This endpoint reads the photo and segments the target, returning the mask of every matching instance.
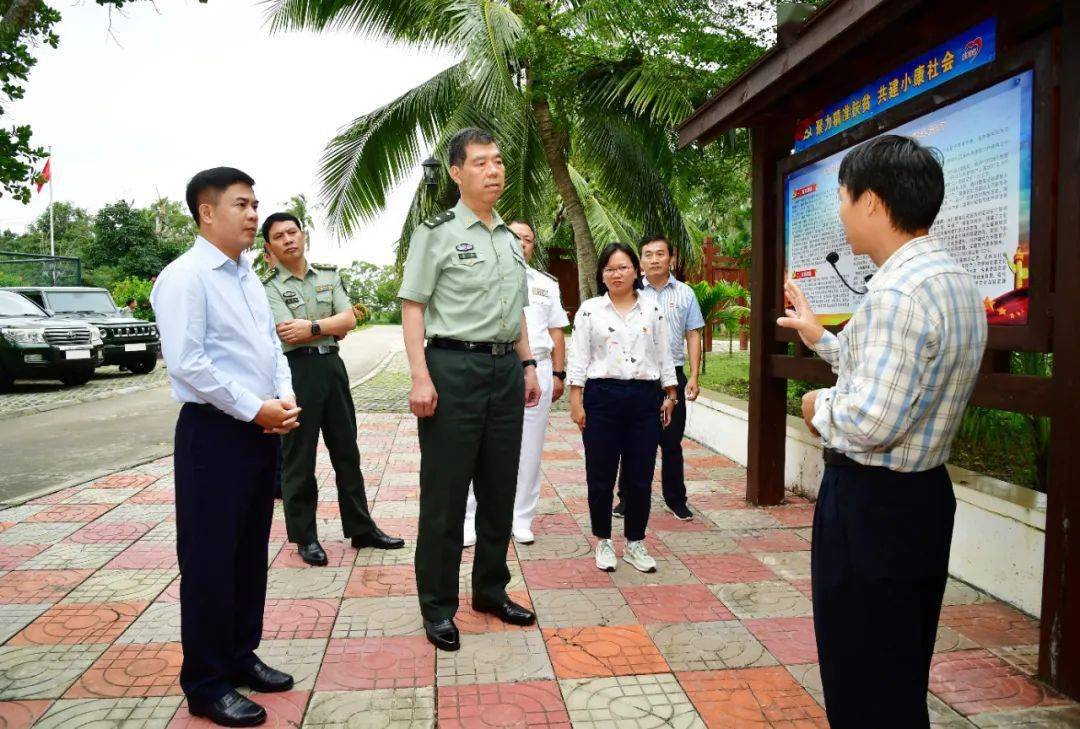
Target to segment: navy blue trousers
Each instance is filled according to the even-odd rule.
[[[687,495],[684,474],[684,457],[682,447],[682,441],[685,433],[687,410],[685,389],[687,381],[683,366],[675,366],[677,380],[677,402],[672,412],[671,422],[666,428],[662,428],[660,439],[660,450],[662,454],[661,469],[661,477],[662,493],[666,504],[673,509],[687,504]],[[622,501],[624,490],[623,479],[621,475],[618,487],[618,499]],[[661,392],[661,396],[667,393]]]
[[[613,496],[618,477],[625,509],[624,532],[627,541],[639,541],[644,539],[649,516],[651,486],[662,428],[659,407],[664,394],[657,381],[601,379],[589,379],[584,387],[583,402],[586,415],[586,426],[582,434],[585,453],[589,508],[593,535],[600,538],[611,538]]]
[[[814,514],[812,541],[812,585],[814,622],[827,715],[832,728],[918,729],[930,726],[926,700],[930,665],[945,586],[956,501],[945,466],[918,473],[900,473],[881,468],[826,466]]]
[[[175,473],[177,548],[181,578],[181,635],[184,655],[180,681],[184,694],[213,702],[232,689],[228,675],[252,665],[261,637],[267,579],[268,543],[272,517],[278,437],[263,434],[258,426],[238,420],[211,407],[186,404],[181,409],[175,436]]]

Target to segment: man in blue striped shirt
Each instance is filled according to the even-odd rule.
[[[698,376],[701,359],[701,329],[706,325],[694,292],[687,284],[677,280],[671,270],[674,255],[670,243],[664,236],[655,235],[644,237],[639,247],[644,278],[643,294],[652,295],[658,303],[668,327],[669,344],[678,382],[677,398],[670,424],[661,432],[661,461],[662,491],[666,507],[676,518],[686,521],[694,517],[687,504],[682,445],[686,421],[686,402],[695,400],[699,392]],[[620,484],[620,500],[613,510],[613,516],[623,517],[622,489]],[[689,376],[683,369],[689,357]]]
[[[803,400],[803,415],[811,431],[823,439],[826,467],[816,505],[812,537],[812,592],[815,629],[827,712],[831,727],[929,727],[926,692],[947,570],[956,502],[945,464],[968,399],[973,391],[987,336],[986,316],[974,280],[929,232],[944,199],[944,174],[935,154],[910,138],[888,135],[871,140],[848,153],[840,165],[840,217],[854,254],[867,254],[878,267],[865,298],[839,336],[824,331],[799,287],[791,280],[784,285],[791,307],[777,324],[796,330],[805,344],[831,364],[838,377],[836,387],[809,393]]]

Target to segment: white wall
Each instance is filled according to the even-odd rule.
[[[1037,617],[1040,609],[1045,533],[1045,495],[950,465],[957,507],[950,561],[950,574]],[[747,402],[704,390],[697,401],[688,405],[687,435],[744,466],[747,462],[748,434]],[[820,442],[810,435],[801,420],[788,415],[785,454],[785,488],[812,499],[816,497],[823,470]]]

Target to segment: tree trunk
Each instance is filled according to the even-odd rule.
[[[582,302],[596,295],[596,281],[597,259],[595,246],[581,200],[571,179],[567,161],[569,142],[567,134],[555,128],[549,104],[546,99],[533,97],[532,109],[539,131],[546,158],[566,213],[573,229],[577,261],[579,292]]]

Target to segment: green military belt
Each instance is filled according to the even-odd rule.
[[[325,355],[338,352],[339,347],[331,345],[320,345],[316,346],[298,347],[289,351],[285,352],[285,356],[298,355]]]

